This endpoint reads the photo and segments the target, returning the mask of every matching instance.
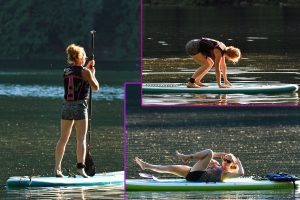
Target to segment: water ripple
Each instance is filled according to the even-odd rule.
[[[62,98],[64,92],[62,87],[60,86],[51,86],[45,85],[47,86],[39,85],[30,85],[10,84],[0,84],[0,95],[11,96],[29,97],[50,98]],[[110,101],[118,99],[121,100],[124,96],[124,92],[122,87],[114,87],[105,85],[101,87],[99,92],[94,92],[93,95],[93,99],[98,100],[105,100]]]

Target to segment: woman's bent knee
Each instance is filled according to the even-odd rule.
[[[211,149],[207,149],[205,150],[207,154],[207,156],[211,156],[212,158],[213,154],[213,151]]]
[[[203,68],[204,66],[205,70],[211,70],[213,65],[204,65]]]

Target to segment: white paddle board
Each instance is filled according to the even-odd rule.
[[[216,83],[209,83],[205,84],[209,87],[192,88],[188,88],[185,83],[142,83],[142,90],[144,94],[155,93],[185,93],[208,94],[238,94],[236,93],[245,94],[266,94],[277,93],[294,92],[298,90],[298,85],[294,84],[274,83],[269,84],[267,83],[261,83],[242,82],[238,83],[232,83],[232,86],[229,88],[219,88]]]
[[[102,173],[98,173],[94,176],[89,178],[84,178],[80,175],[76,175],[76,177],[70,177],[66,176],[61,178],[62,177],[56,178],[58,177],[39,177],[31,176],[33,177],[27,176],[17,176],[11,177],[6,181],[6,185],[9,187],[44,187],[67,186],[93,186],[106,185],[104,186],[111,185],[119,185],[124,184],[124,171],[118,171],[116,172]]]

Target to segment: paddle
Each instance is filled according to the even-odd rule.
[[[95,171],[95,166],[91,153],[91,135],[92,129],[91,131],[92,113],[92,88],[90,87],[89,93],[88,112],[88,132],[87,149],[85,161],[85,171],[88,176],[94,176],[96,172]],[[94,60],[94,42],[95,32],[97,32],[93,30],[91,31],[90,32],[92,37],[91,38],[91,60]],[[92,67],[94,67],[93,65]]]

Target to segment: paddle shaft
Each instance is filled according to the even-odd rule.
[[[92,115],[92,89],[90,86],[89,95],[88,112],[88,145],[91,145],[91,135],[92,129],[91,131]],[[93,30],[90,32],[92,37],[91,38],[91,60],[94,60],[94,44],[95,32],[97,32]],[[92,67],[94,67],[93,65]]]

